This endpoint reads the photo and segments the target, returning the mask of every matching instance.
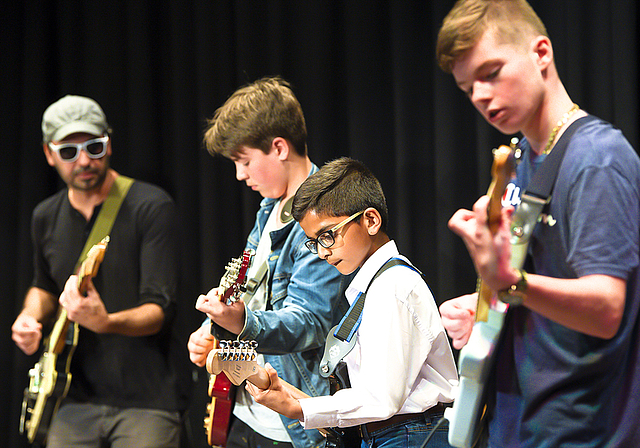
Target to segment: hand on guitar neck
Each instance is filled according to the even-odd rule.
[[[66,283],[65,288],[59,299],[59,301],[66,311],[68,319],[96,333],[104,333],[108,327],[109,321],[109,315],[100,295],[89,278],[81,283],[83,290],[78,289],[80,281],[79,277],[71,276]]]
[[[211,289],[206,295],[200,295],[197,300],[195,308],[204,313],[215,323],[234,334],[240,334],[244,326],[245,315],[244,304],[241,298],[246,289],[247,275],[255,254],[254,250],[245,250],[241,257],[233,259],[227,264],[225,273],[222,278],[219,287]]]
[[[494,300],[494,292],[514,284],[519,278],[511,264],[510,221],[514,208],[510,206],[502,208],[502,199],[505,190],[511,178],[515,165],[515,142],[511,147],[503,145],[494,150],[494,162],[492,166],[492,181],[485,196],[481,197],[474,205],[472,210],[460,209],[449,220],[449,228],[463,239],[479,276],[476,293],[463,296],[444,302],[440,308],[444,326],[452,339],[454,347],[458,349],[465,345],[468,340],[474,321],[487,321],[488,310]]]
[[[256,344],[251,341],[246,343],[239,341],[221,341],[221,348],[210,352],[207,358],[207,370],[212,374],[225,373],[236,387],[246,380],[246,389],[254,398],[257,402],[289,418],[299,420],[303,418],[302,410],[297,400],[310,397],[292,385],[281,379],[273,367],[267,363],[264,368],[257,364],[255,350]]]
[[[244,302],[241,300],[234,301],[227,303],[222,299],[223,295],[220,292],[220,288],[214,288],[205,295],[200,295],[196,302],[195,308],[204,313],[213,321],[223,328],[236,335],[240,333],[244,327],[245,313]]]
[[[510,180],[514,165],[513,152],[511,148],[506,146],[502,146],[494,151],[493,179],[487,194],[476,201],[472,210],[459,209],[449,220],[449,228],[463,239],[477,271],[484,284],[494,291],[506,288],[517,281],[519,277],[515,269],[511,266],[510,219],[514,210],[512,206],[502,207],[502,197],[506,187]]]
[[[91,249],[88,256],[79,268],[77,275],[70,276],[66,283],[63,291],[59,298],[60,305],[64,308],[64,312],[69,320],[96,333],[103,333],[108,325],[109,317],[106,308],[92,281],[93,277],[97,276],[98,269],[104,258],[107,245],[110,237],[106,237],[102,242]]]

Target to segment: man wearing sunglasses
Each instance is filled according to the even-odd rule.
[[[71,134],[58,142],[52,141],[45,143],[44,151],[48,163],[57,170],[62,179],[70,188],[70,197],[77,190],[85,192],[94,190],[99,191],[101,187],[106,187],[105,182],[109,168],[109,161],[111,154],[110,138],[107,134],[97,137],[85,132],[80,132]],[[94,206],[90,202],[85,205]]]
[[[98,104],[90,98],[68,95],[49,106],[42,117],[43,149],[47,162],[56,169],[67,186],[35,207],[32,218],[32,233],[34,252],[34,280],[26,295],[24,306],[12,327],[13,339],[21,350],[29,356],[37,351],[43,336],[43,329],[52,324],[60,307],[66,310],[68,319],[79,326],[78,342],[71,357],[70,372],[72,376],[68,393],[46,429],[46,447],[109,447],[119,439],[118,446],[178,448],[181,425],[181,411],[186,408],[186,397],[181,388],[188,383],[180,366],[187,365],[187,351],[173,334],[177,277],[175,234],[175,204],[167,193],[154,185],[139,181],[131,183],[109,232],[110,242],[97,274],[89,283],[86,295],[80,294],[74,268],[97,218],[111,190],[120,187],[121,176],[109,166],[112,148],[106,117]],[[182,351],[183,359],[173,359]]]

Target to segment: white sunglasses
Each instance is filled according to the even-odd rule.
[[[109,136],[104,136],[79,143],[64,143],[62,144],[48,143],[49,148],[53,151],[56,152],[63,161],[71,163],[77,160],[81,151],[84,150],[89,158],[96,159],[102,158],[107,153],[107,143],[109,139]]]

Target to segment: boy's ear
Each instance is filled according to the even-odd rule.
[[[378,210],[372,207],[368,207],[365,211],[363,215],[363,221],[368,231],[369,235],[373,236],[377,234],[380,230],[382,226],[382,218]]]
[[[532,44],[532,50],[535,55],[536,63],[542,72],[552,63],[553,59],[553,49],[549,38],[541,35],[533,39]]]
[[[279,160],[283,161],[288,159],[291,149],[287,140],[281,137],[275,137],[272,142],[271,149],[272,151],[276,151]]]

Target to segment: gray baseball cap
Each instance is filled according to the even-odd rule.
[[[91,99],[86,97],[73,95],[67,95],[50,105],[44,112],[42,122],[43,141],[47,143],[61,140],[74,133],[87,133],[93,135],[100,136],[109,131],[109,127],[104,113],[98,103]]]

